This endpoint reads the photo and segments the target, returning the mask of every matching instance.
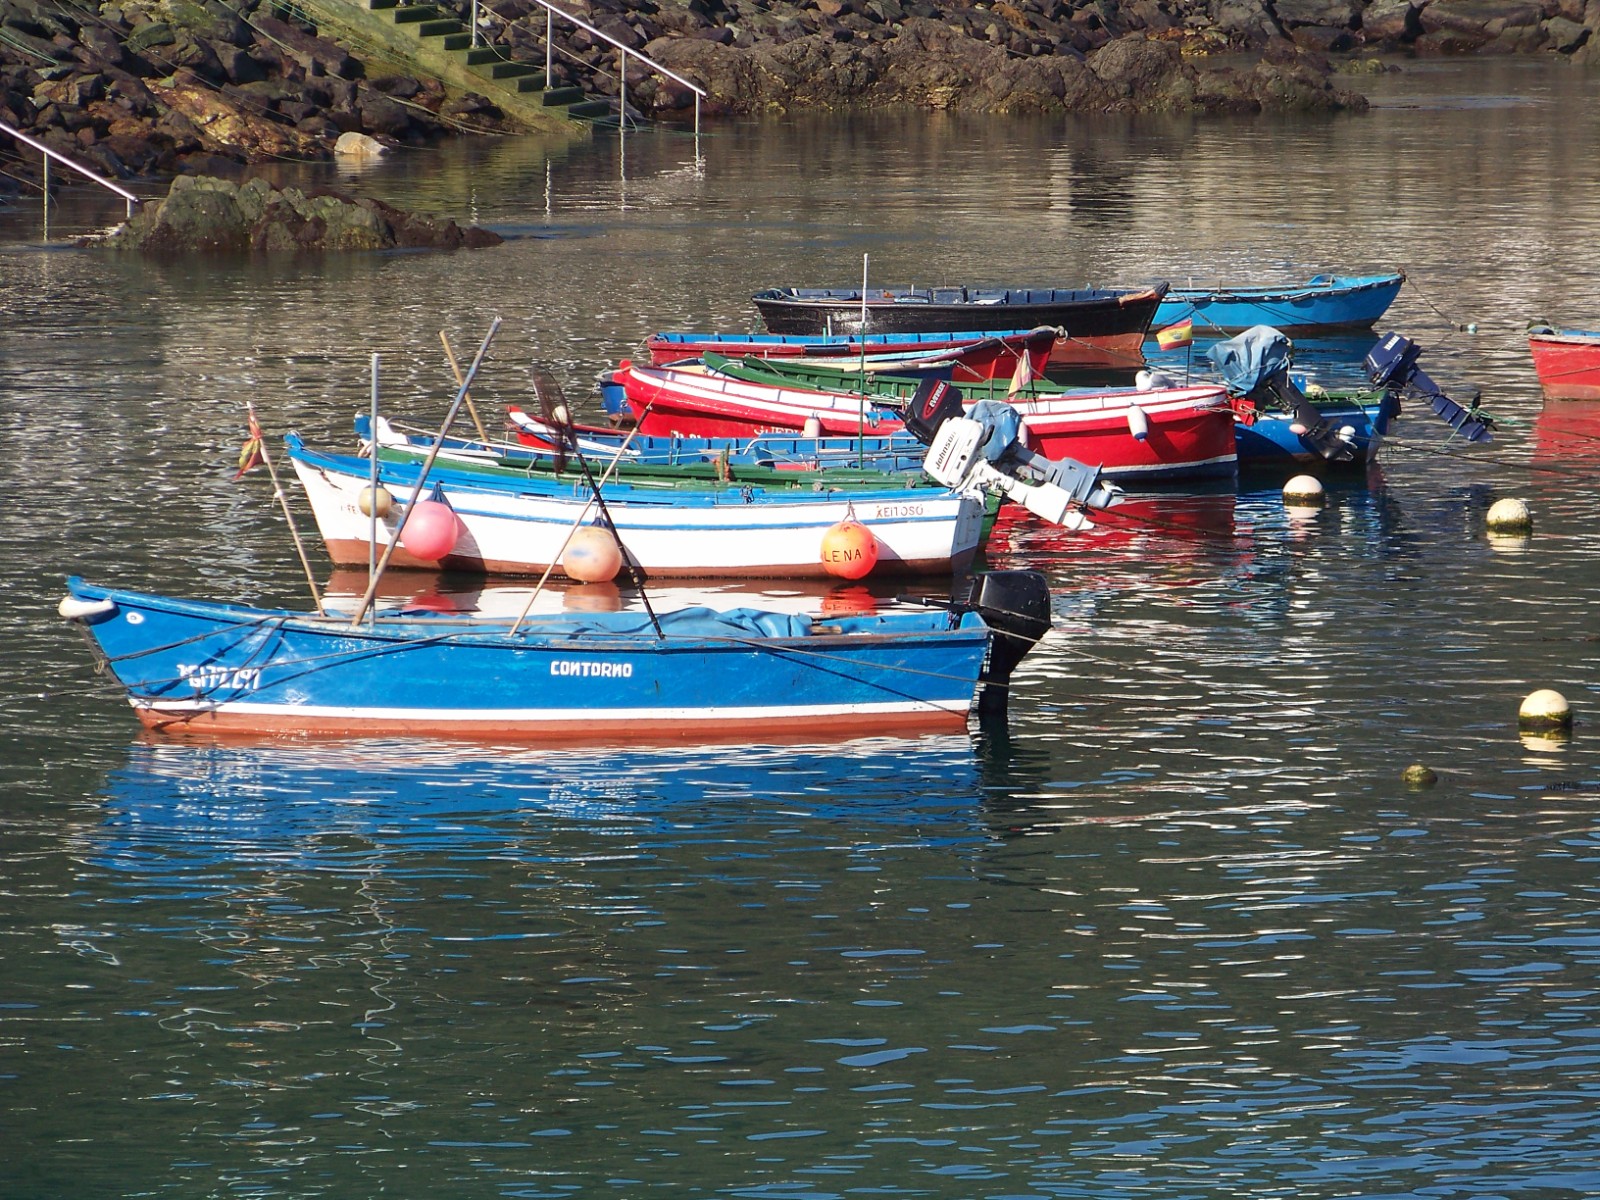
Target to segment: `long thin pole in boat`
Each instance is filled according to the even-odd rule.
[[[536,584],[524,608],[509,632],[514,634],[530,613],[533,606],[575,534],[587,517],[594,504],[594,499],[592,495],[584,505],[570,527],[562,544],[555,553]],[[610,479],[640,428],[637,422],[626,436],[608,464],[599,482],[602,488]],[[638,415],[641,422],[653,403],[653,398],[644,407]]]
[[[868,270],[869,254],[863,252],[863,264],[861,294],[860,349],[860,362],[861,384],[858,413],[858,469],[864,466],[864,430],[867,399],[866,345],[868,312],[867,303]]]
[[[609,510],[600,486],[595,480],[570,420],[570,411],[564,404],[558,406],[561,414],[556,423],[558,432],[570,447],[577,460],[594,502],[617,544],[626,568],[658,638],[664,637],[660,624],[651,604],[636,562],[630,556]]]
[[[446,356],[459,387],[462,379],[462,374],[445,331],[441,330],[440,336]],[[465,399],[466,406],[480,439],[486,443],[490,440],[469,394]]]
[[[350,621],[351,626],[359,625],[375,597],[381,578],[399,543],[405,524],[419,499],[427,476],[431,470],[452,424],[465,400],[469,388],[501,323],[501,318],[495,317],[462,382],[460,388],[420,469],[410,498],[379,563],[374,570],[366,591]]]
[[[305,548],[287,501],[286,495],[281,485],[275,465],[267,449],[265,438],[258,438],[258,448],[263,464],[267,467],[273,486],[275,496],[284,514],[319,615],[326,615],[323,606]],[[252,401],[247,400],[247,413],[253,437],[259,427]]]
[[[369,519],[369,583],[376,574],[377,546],[379,467],[378,436],[379,402],[379,356],[375,351],[371,357],[371,389],[370,408],[371,460],[368,497]]]

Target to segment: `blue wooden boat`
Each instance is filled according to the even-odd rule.
[[[1363,363],[1372,387],[1327,391],[1290,373],[1292,345],[1283,332],[1264,325],[1213,345],[1207,353],[1227,388],[1235,414],[1235,436],[1241,470],[1309,466],[1363,468],[1375,459],[1392,421],[1400,415],[1404,396],[1426,401],[1435,413],[1468,441],[1490,440],[1491,422],[1473,407],[1460,406],[1416,366],[1421,349],[1396,333],[1384,336],[1368,353]]]
[[[1050,626],[1050,596],[1042,574],[1022,570],[979,576],[961,602],[819,621],[806,615],[694,608],[664,614],[610,613],[547,615],[520,621],[465,619],[414,611],[351,616],[258,608],[94,586],[72,577],[59,614],[84,628],[102,668],[119,682],[143,725],[167,733],[370,735],[396,734],[472,738],[659,741],[802,734],[815,739],[962,728],[982,683],[981,708],[1003,707],[1011,669]]]
[[[1291,337],[1322,336],[1371,328],[1390,306],[1406,278],[1402,272],[1367,275],[1318,275],[1301,284],[1285,286],[1172,286],[1152,319],[1152,332],[1190,319],[1196,338],[1236,334],[1257,325],[1268,325]]]

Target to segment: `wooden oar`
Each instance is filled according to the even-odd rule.
[[[247,412],[250,429],[257,442],[257,449],[273,483],[274,493],[284,514],[303,568],[319,615],[326,615],[307,554],[282,487],[274,464],[267,450],[265,438],[259,435],[259,427],[252,401],[247,400]]]
[[[495,317],[468,371],[421,468],[412,494],[377,567],[369,581],[368,588],[350,622],[355,627],[364,618],[376,595],[382,575],[400,542],[404,527],[419,500],[427,476],[431,470],[452,424],[467,396],[468,390],[501,323],[501,318]],[[374,456],[378,450],[374,444]]]
[[[573,428],[573,419],[557,384],[541,371],[533,371],[533,389],[546,413],[546,418],[554,421],[555,429],[578,457],[578,466],[600,512],[600,517],[610,530],[627,572],[656,632],[656,637],[664,637],[654,609],[650,604],[650,595],[645,590],[645,580],[638,570],[638,563],[630,558],[603,496],[578,441],[578,433]]]
[[[447,359],[451,367],[458,386],[462,383],[462,374],[445,331],[441,330],[440,336]],[[470,396],[466,394],[465,403],[480,439],[486,443],[490,440]]]
[[[530,614],[531,609],[571,541],[594,505],[598,490],[606,484],[619,464],[653,403],[653,399],[646,403],[639,414],[640,420],[628,433],[606,467],[598,484],[567,532],[566,537],[537,582],[527,603],[508,633],[513,635]]]

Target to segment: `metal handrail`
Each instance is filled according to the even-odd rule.
[[[581,19],[558,8],[547,0],[534,0],[547,11],[545,79],[548,85],[553,70],[553,19],[558,16],[618,49],[621,56],[619,72],[619,122],[626,122],[626,72],[628,55],[632,54],[649,68],[689,89],[695,96],[694,133],[698,137],[700,127],[700,112],[701,100],[710,97],[708,92],[681,75],[628,47],[621,42]],[[478,45],[478,10],[480,0],[472,0],[472,45]]]
[[[126,214],[131,220],[133,204],[141,202],[139,197],[90,170],[57,151],[0,120],[0,131],[5,133],[39,151],[46,156],[45,169],[48,173],[48,160],[54,159],[103,187],[123,197],[126,202]],[[46,191],[48,200],[48,174],[46,174]]]

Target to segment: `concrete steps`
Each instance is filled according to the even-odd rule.
[[[516,93],[547,112],[561,110],[568,119],[591,122],[611,114],[614,108],[609,101],[589,98],[579,87],[549,87],[542,64],[538,65],[509,58],[496,46],[471,46],[471,30],[453,14],[427,3],[404,4],[396,0],[367,0],[370,12],[389,15],[397,26],[407,26],[414,30],[419,41],[438,40],[441,51],[456,56],[467,69]]]
[[[589,127],[614,116],[612,101],[588,97],[577,87],[548,87],[542,61],[536,64],[512,59],[499,47],[472,44],[472,31],[454,13],[428,3],[403,4],[398,0],[296,0],[296,6],[335,35],[342,30],[353,45],[377,44],[392,58],[410,63],[416,73],[440,79],[447,88],[484,95],[519,125],[548,132],[571,131],[569,136],[584,136]]]

